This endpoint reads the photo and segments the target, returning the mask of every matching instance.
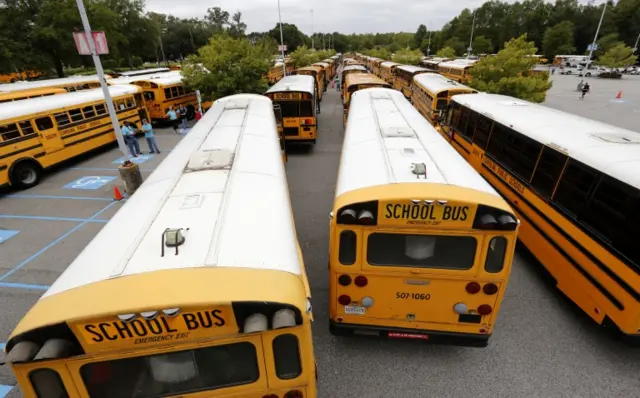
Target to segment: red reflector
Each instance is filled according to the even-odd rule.
[[[428,335],[420,334],[400,333],[393,332],[389,332],[388,335],[389,338],[410,339],[417,339],[428,340],[429,336]]]
[[[348,275],[341,275],[338,279],[339,284],[343,286],[348,286],[350,285],[352,280],[350,276]]]
[[[284,397],[285,398],[303,398],[303,395],[301,391],[297,390],[294,390],[287,392]]]
[[[345,306],[350,304],[351,303],[351,299],[350,296],[346,295],[341,295],[340,297],[339,295],[338,301],[340,304]]]
[[[359,287],[363,287],[367,285],[368,283],[368,279],[364,276],[357,276],[354,281],[355,285]]]
[[[484,304],[482,305],[480,305],[477,310],[479,314],[483,315],[484,316],[488,315],[492,313],[492,308],[490,305]]]
[[[485,294],[490,295],[496,294],[498,291],[498,286],[493,283],[488,283],[483,286],[483,289],[482,289]]]
[[[481,287],[479,283],[475,282],[471,282],[466,285],[466,291],[470,294],[474,294],[478,293],[481,289]]]

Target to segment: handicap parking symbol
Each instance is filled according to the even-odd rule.
[[[18,234],[20,232],[16,230],[8,230],[0,229],[0,244],[5,242],[5,241]]]
[[[116,179],[116,177],[112,176],[86,176],[65,185],[63,188],[71,189],[94,190],[102,187],[108,183]]]
[[[145,162],[153,157],[153,155],[139,155],[136,157],[132,157],[131,160],[133,163],[140,164]],[[112,162],[112,163],[117,164],[122,164],[126,161],[125,157],[120,157]]]

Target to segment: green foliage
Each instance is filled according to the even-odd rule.
[[[423,54],[420,50],[416,50],[400,49],[392,56],[392,61],[400,64],[411,65],[419,65],[422,58]]]
[[[633,54],[633,49],[622,44],[618,44],[612,48],[603,55],[598,58],[598,64],[606,67],[613,68],[626,67],[635,64],[638,58],[637,56]]]
[[[451,48],[456,52],[454,53],[459,54],[461,55],[466,53],[466,47],[467,47],[464,42],[459,39],[455,37],[453,37],[444,42],[444,43],[443,47],[447,47]]]
[[[293,52],[299,47],[305,44],[305,37],[303,33],[298,30],[297,26],[293,24],[284,23],[282,24],[283,30],[284,43],[287,47],[288,52]],[[277,25],[266,34],[274,39],[279,45],[281,40],[280,31],[280,25],[276,24]]]
[[[593,58],[597,58],[601,56],[613,48],[619,45],[624,45],[624,43],[620,41],[618,33],[611,33],[600,38],[597,42],[597,49],[593,53]],[[588,51],[585,53],[588,54]]]
[[[537,103],[544,101],[547,90],[551,87],[551,83],[548,79],[548,74],[530,73],[538,61],[533,57],[526,57],[526,55],[536,55],[537,49],[532,41],[527,41],[526,34],[518,38],[505,43],[505,48],[498,52],[497,56],[483,58],[474,65],[470,71],[472,78],[471,86],[480,91],[511,96]]]
[[[391,52],[388,48],[384,47],[380,48],[376,48],[368,50],[363,50],[363,54],[374,57],[386,60],[390,60],[391,58]]]
[[[290,53],[290,57],[291,57],[294,68],[298,68],[308,66],[314,63],[316,63],[335,55],[335,50],[318,50],[310,49],[305,46],[302,46],[297,48],[294,52]]]
[[[422,46],[423,41],[427,38],[428,34],[426,26],[424,24],[420,24],[418,28],[414,37],[414,41],[416,49],[417,48],[421,48]]]
[[[188,56],[182,68],[185,82],[189,87],[199,89],[203,95],[215,99],[239,93],[252,93],[263,94],[267,88],[266,75],[270,66],[272,54],[269,50],[269,45],[260,43],[253,45],[247,38],[235,38],[226,33],[223,33],[212,37],[207,45],[198,50],[199,55]]]
[[[491,54],[492,52],[493,46],[490,40],[483,35],[475,37],[472,43],[472,52],[475,54]]]
[[[446,58],[454,58],[456,57],[456,53],[454,49],[450,47],[445,47],[437,51],[436,55],[437,57]]]
[[[564,21],[556,25],[548,28],[547,28],[544,34],[543,43],[544,55],[551,60],[557,55],[570,54],[574,54],[576,50],[573,37],[574,26],[572,22],[568,21]]]

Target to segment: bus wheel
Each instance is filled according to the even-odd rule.
[[[10,171],[10,175],[11,185],[15,186],[21,189],[25,189],[30,188],[38,184],[41,178],[42,170],[39,164],[34,161],[26,160],[18,163],[13,166]]]

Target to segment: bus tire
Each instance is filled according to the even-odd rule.
[[[11,167],[9,173],[11,185],[21,189],[28,189],[38,184],[42,175],[42,166],[34,160],[26,159],[17,162]]]

